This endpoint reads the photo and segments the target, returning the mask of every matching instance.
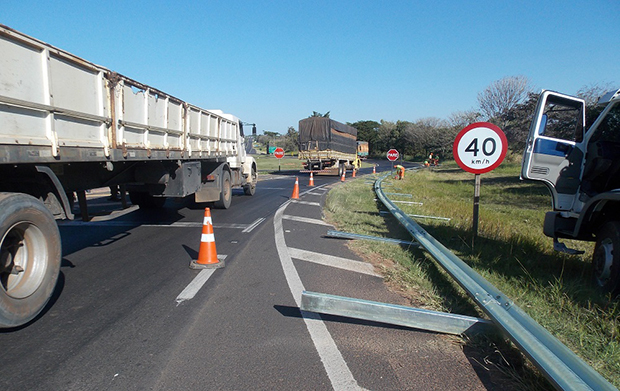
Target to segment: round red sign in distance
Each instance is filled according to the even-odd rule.
[[[496,125],[486,122],[478,122],[469,125],[460,131],[456,137],[453,146],[453,156],[458,165],[464,170],[471,173],[478,174],[486,173],[491,171],[499,166],[505,158],[507,151],[507,140],[503,131]],[[484,131],[488,129],[495,133],[500,141],[501,147],[500,153],[495,162],[489,166],[479,169],[474,168],[467,164],[464,160],[472,157],[460,156],[459,145],[464,136],[471,132],[476,132],[482,130]],[[484,145],[481,146],[484,150]]]
[[[395,149],[391,149],[387,152],[387,156],[388,160],[393,161],[397,160],[399,157],[399,152]]]
[[[278,147],[279,148],[276,148],[273,154],[278,159],[282,159],[284,156],[284,150],[282,148]]]

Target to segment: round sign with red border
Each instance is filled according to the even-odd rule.
[[[281,159],[283,158],[285,153],[283,149],[281,147],[277,147],[274,151],[273,154],[277,159]]]
[[[455,139],[453,147],[453,154],[456,162],[462,169],[471,173],[478,174],[486,173],[491,171],[499,166],[505,157],[507,152],[507,140],[503,131],[496,125],[486,122],[477,122],[466,127],[459,132]]]
[[[391,161],[394,161],[398,159],[399,157],[399,152],[395,149],[390,149],[387,153],[387,159]]]

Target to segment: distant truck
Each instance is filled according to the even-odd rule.
[[[598,102],[602,110],[589,128],[586,123],[585,100],[551,91],[543,91],[540,96],[526,143],[521,174],[521,178],[542,181],[551,191],[553,211],[547,212],[544,221],[544,234],[554,239],[554,249],[569,253],[578,253],[558,240],[564,238],[596,242],[592,260],[594,282],[605,292],[620,294],[620,89],[605,94]]]
[[[299,153],[298,158],[303,161],[304,168],[308,170],[318,170],[337,169],[339,177],[348,169],[353,169],[354,165],[357,160],[357,129],[353,127],[333,120],[325,117],[310,117],[299,121]]]
[[[369,154],[369,145],[367,141],[357,141],[357,154],[360,159],[367,159]]]
[[[227,208],[231,205],[232,187],[241,186],[248,195],[254,195],[257,177],[256,161],[245,153],[242,123],[234,116],[218,110],[205,110],[154,88],[121,75],[0,24],[0,327],[20,326],[32,320],[47,303],[55,287],[61,263],[61,240],[55,219],[73,219],[73,195],[77,194],[83,219],[87,219],[85,190],[116,185],[127,191],[132,202],[143,208],[162,207],[166,198],[194,195],[196,202],[214,202],[216,207]]]

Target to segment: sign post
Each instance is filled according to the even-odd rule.
[[[475,174],[475,182],[473,206],[473,226],[472,249],[478,232],[480,187],[481,183],[480,174],[489,172],[498,167],[505,157],[507,150],[507,140],[505,135],[501,129],[495,125],[487,122],[478,122],[470,125],[461,130],[454,141],[453,150],[453,154],[457,163],[463,170]]]
[[[387,153],[387,159],[391,162],[392,162],[396,161],[399,157],[399,152],[395,149],[389,149]],[[393,168],[392,164],[390,164],[391,168],[391,172],[393,173]]]
[[[273,153],[273,155],[278,159],[278,163],[279,167],[278,172],[282,171],[281,170],[280,164],[281,160],[284,156],[284,150],[280,147],[276,147]]]

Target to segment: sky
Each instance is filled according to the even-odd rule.
[[[268,131],[283,133],[316,111],[322,113],[329,112],[332,119],[340,122],[417,120],[430,117],[446,119],[453,113],[478,109],[477,95],[495,81],[510,76],[526,76],[534,90],[551,89],[572,95],[587,85],[602,84],[620,88],[620,0],[429,1],[401,0],[225,1],[178,1],[56,0],[52,2],[25,0],[3,0],[0,12],[0,23],[205,109],[219,109],[256,125],[259,134]]]

